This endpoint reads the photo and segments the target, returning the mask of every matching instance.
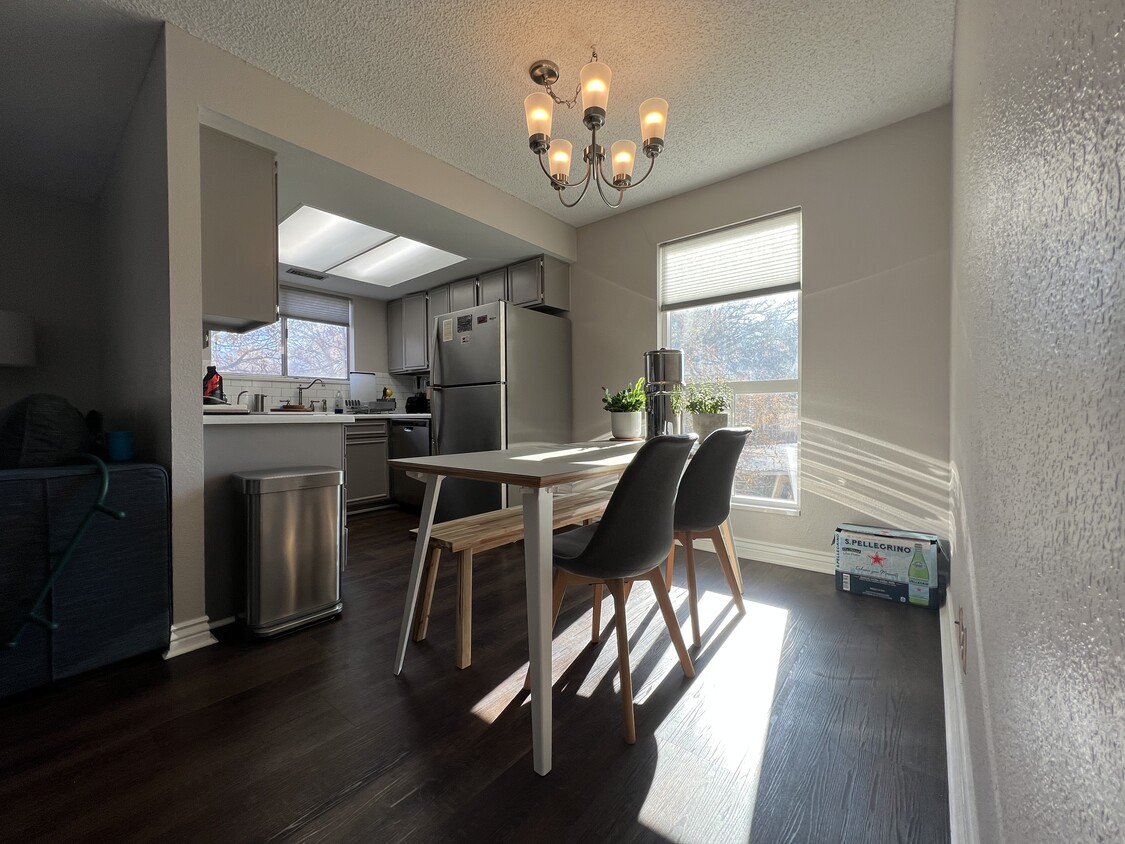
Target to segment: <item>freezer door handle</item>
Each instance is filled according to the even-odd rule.
[[[433,455],[442,454],[440,438],[441,424],[442,388],[434,386],[432,389],[432,401],[431,405],[432,419],[431,429],[432,449]]]

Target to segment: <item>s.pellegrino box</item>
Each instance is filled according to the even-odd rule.
[[[837,590],[878,597],[900,603],[936,609],[940,604],[938,569],[939,539],[935,534],[904,531],[852,524],[842,524],[837,527],[835,535],[836,562],[835,569]]]

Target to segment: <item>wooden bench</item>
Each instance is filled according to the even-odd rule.
[[[432,525],[429,549],[416,611],[413,641],[425,640],[441,554],[448,550],[458,555],[457,623],[456,630],[456,666],[462,670],[471,664],[472,559],[474,554],[492,550],[523,539],[523,515],[521,506],[484,513]],[[610,491],[593,491],[555,496],[553,510],[553,529],[590,522],[601,516],[610,497]],[[417,535],[417,528],[411,533]]]

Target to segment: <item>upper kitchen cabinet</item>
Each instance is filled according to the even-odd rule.
[[[475,277],[449,283],[450,312],[457,311],[477,306],[477,281]]]
[[[508,268],[504,267],[478,276],[478,299],[477,304],[485,304],[509,299],[508,290]]]
[[[434,318],[451,312],[449,284],[428,290],[429,308],[428,313],[430,323]]]
[[[415,372],[428,370],[428,316],[427,293],[420,292],[387,303],[388,370],[392,373]]]
[[[541,256],[507,267],[509,298],[512,304],[552,312],[568,311],[570,307],[569,265],[549,256]]]
[[[203,324],[205,328],[229,331],[248,331],[277,321],[278,283],[276,168],[273,152],[201,125],[200,132],[202,298]]]

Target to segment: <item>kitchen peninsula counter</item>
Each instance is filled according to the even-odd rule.
[[[345,430],[358,418],[352,415],[293,411],[255,414],[204,414],[204,522],[206,611],[212,626],[226,623],[245,610],[246,551],[243,545],[240,524],[241,503],[230,476],[241,472],[311,466],[326,466],[341,470],[345,469]],[[341,539],[346,548],[346,533]]]

